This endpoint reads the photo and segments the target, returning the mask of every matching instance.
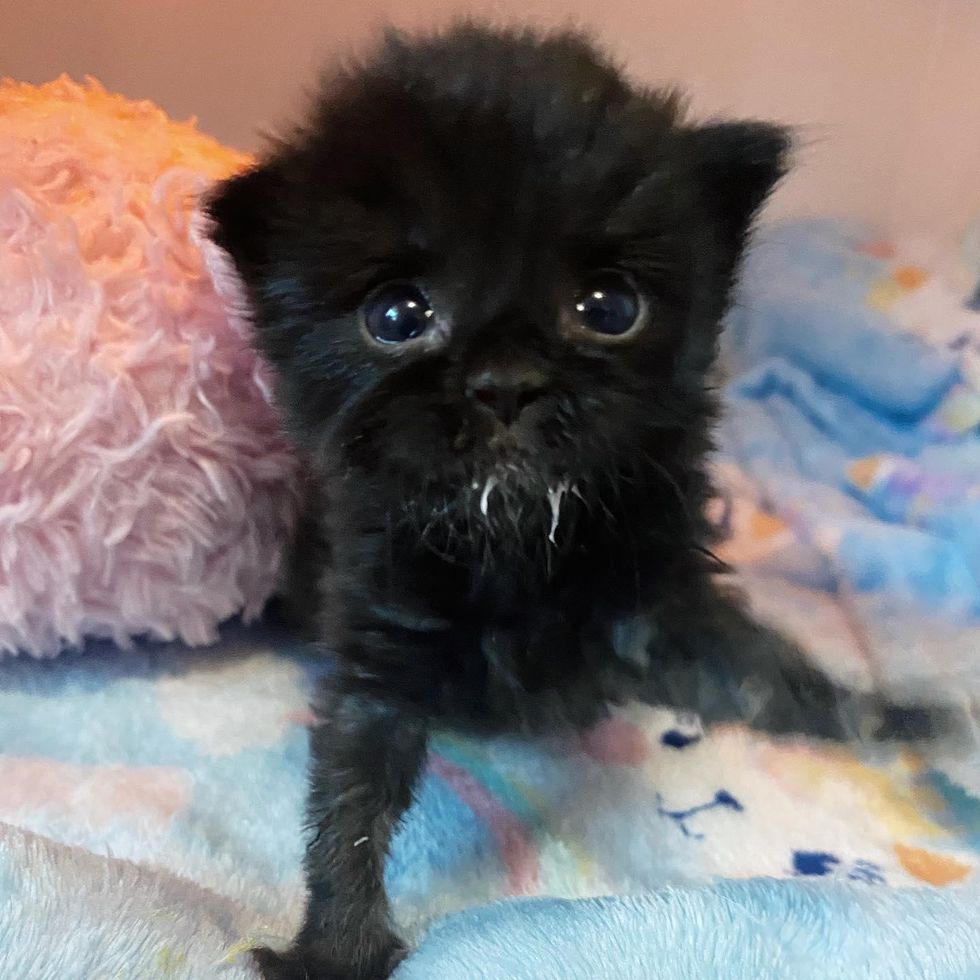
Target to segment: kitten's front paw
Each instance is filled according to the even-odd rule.
[[[320,974],[311,973],[298,951],[292,950],[281,953],[276,952],[266,947],[258,947],[251,950],[252,958],[258,966],[264,980],[303,980],[307,977],[314,978]]]
[[[374,958],[368,966],[359,966],[340,963],[333,958],[324,956],[316,947],[295,948],[279,953],[265,947],[252,949],[253,957],[259,968],[264,980],[387,980],[405,956],[407,951],[400,945],[393,946]]]
[[[870,743],[894,742],[914,745],[954,739],[964,732],[964,710],[951,705],[920,703],[900,703],[880,694],[849,692],[840,696],[826,724],[837,726],[838,731],[829,737],[849,740],[854,739]]]
[[[934,704],[897,704],[886,700],[877,704],[869,713],[870,738],[879,741],[894,741],[914,743],[953,739],[966,731],[967,713],[961,706]]]

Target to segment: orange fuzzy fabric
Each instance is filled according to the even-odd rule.
[[[199,644],[213,640],[219,622],[238,613],[256,616],[274,586],[280,563],[279,545],[292,522],[296,466],[280,430],[261,364],[252,352],[238,284],[219,250],[207,240],[198,201],[209,185],[247,165],[250,159],[199,133],[192,123],[172,123],[158,107],[110,94],[92,80],[81,86],[64,78],[39,88],[10,81],[0,82],[0,652],[51,655],[88,637],[107,637],[123,645],[138,634]]]

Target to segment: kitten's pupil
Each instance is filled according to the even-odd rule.
[[[362,307],[362,315],[366,329],[376,341],[386,344],[401,343],[418,337],[428,328],[433,318],[433,310],[428,300],[418,287],[410,283],[390,283],[380,287],[368,296]]]
[[[627,333],[636,323],[640,313],[640,299],[635,289],[624,275],[613,271],[605,271],[592,276],[577,296],[574,306],[575,314],[581,326],[590,331],[601,335],[616,336]]]

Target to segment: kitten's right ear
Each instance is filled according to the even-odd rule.
[[[690,127],[682,132],[681,143],[687,155],[687,162],[699,185],[702,196],[718,226],[725,242],[737,254],[758,212],[779,181],[787,171],[793,143],[792,132],[787,127],[760,121],[730,121]]]
[[[241,275],[247,280],[257,274],[267,262],[273,211],[280,199],[285,185],[280,168],[274,162],[252,168],[217,185],[206,201],[206,211],[212,222],[210,234],[213,241],[229,254]]]

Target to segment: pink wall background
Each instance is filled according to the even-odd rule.
[[[803,126],[806,143],[798,169],[773,205],[778,212],[841,212],[873,220],[889,231],[953,235],[980,211],[980,7],[978,0],[496,0],[490,3],[455,0],[239,0],[8,0],[0,46],[0,73],[39,83],[62,73],[95,74],[111,89],[157,101],[178,118],[196,114],[204,128],[239,147],[255,148],[257,129],[289,118],[321,62],[364,45],[380,24],[429,25],[463,12],[552,23],[575,22],[592,26],[637,77],[649,82],[679,81],[691,91],[694,114],[736,113],[772,117]]]

